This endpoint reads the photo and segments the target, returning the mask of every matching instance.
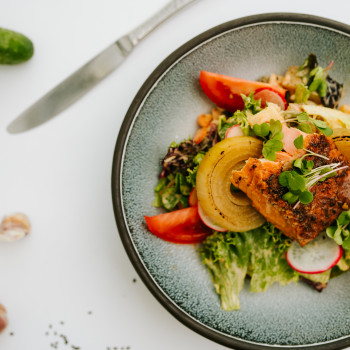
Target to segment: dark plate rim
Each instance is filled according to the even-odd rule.
[[[136,250],[129,234],[122,210],[123,204],[121,193],[121,176],[124,148],[128,139],[128,135],[141,104],[155,84],[165,71],[190,51],[202,43],[222,33],[248,25],[254,25],[267,22],[288,22],[319,26],[345,34],[350,35],[350,26],[343,23],[322,17],[312,15],[295,13],[265,13],[239,18],[216,26],[208,30],[188,41],[162,61],[150,75],[141,87],[132,102],[121,125],[116,143],[113,159],[111,180],[113,208],[116,222],[120,237],[129,258],[138,274],[146,286],[153,295],[175,318],[195,332],[219,344],[232,348],[246,350],[258,350],[271,348],[290,350],[298,348],[312,350],[326,349],[330,350],[343,349],[350,345],[350,336],[329,342],[317,344],[293,346],[283,346],[254,343],[226,335],[210,328],[197,321],[179,308],[168,298],[155,282],[145,267]]]

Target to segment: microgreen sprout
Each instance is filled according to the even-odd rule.
[[[314,152],[310,150],[304,148],[303,146],[304,142],[303,135],[299,135],[293,142],[294,144],[297,149],[301,149],[305,151],[306,153],[305,155],[300,158],[302,159],[307,156],[314,156],[327,160],[329,160],[329,158],[325,156]]]
[[[348,166],[339,167],[342,163],[334,163],[321,166],[314,168],[314,161],[304,159],[305,157],[310,155],[320,157],[329,161],[329,158],[306,149],[303,146],[303,136],[301,135],[294,140],[294,145],[299,149],[304,149],[307,153],[293,162],[293,169],[290,171],[285,171],[280,174],[279,179],[279,184],[290,190],[281,197],[290,204],[296,203],[293,209],[296,209],[300,203],[305,204],[309,204],[313,199],[313,194],[309,191],[316,183],[325,181],[326,179],[335,175],[337,171],[348,168]]]
[[[330,226],[326,229],[326,232],[329,237],[334,239],[334,240],[338,245],[342,245],[344,249],[350,249],[350,232],[348,228],[348,227],[350,223],[350,210],[346,211],[343,211],[339,216],[334,225]]]
[[[318,167],[311,170],[310,167],[313,163],[313,161],[302,168],[296,167],[293,163],[293,170],[282,172],[279,177],[279,183],[283,186],[288,188],[290,190],[281,197],[290,204],[296,203],[293,209],[296,209],[300,203],[305,204],[309,204],[313,200],[313,196],[310,190],[317,182],[322,182],[331,177],[335,176],[337,171],[348,168],[348,166],[339,167],[342,163],[334,163]]]
[[[306,186],[306,182],[305,178],[296,171],[292,170],[293,171],[285,171],[280,174],[279,178],[279,182],[282,186],[287,188],[289,191],[282,196],[282,199],[286,201],[290,204],[293,204],[298,201],[304,204],[310,203],[313,199],[312,193],[307,190]]]
[[[327,136],[331,136],[333,134],[333,130],[329,127],[325,121],[320,120],[311,118],[306,112],[302,112],[295,117],[288,119],[284,120],[284,122],[294,122],[298,123],[298,129],[306,133],[313,133],[311,125],[313,125],[322,133]]]
[[[253,131],[255,135],[263,139],[263,146],[262,153],[265,159],[272,160],[270,161],[275,161],[276,157],[276,152],[283,150],[283,145],[282,138],[283,140],[282,126],[281,122],[278,120],[271,119],[269,123],[257,124],[253,125]]]
[[[337,171],[339,171],[348,168],[348,166],[344,166],[339,168],[337,167],[342,163],[333,163],[326,168],[317,173],[317,172],[310,178],[308,184],[308,188],[310,188],[316,184],[319,181],[323,182],[324,181],[328,178],[333,177]]]

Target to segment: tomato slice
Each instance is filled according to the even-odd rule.
[[[154,216],[144,216],[149,230],[158,237],[174,243],[198,243],[204,240],[208,235],[212,233],[212,230],[205,226],[201,220],[198,213],[198,206],[181,209],[175,211]]]
[[[203,91],[216,105],[226,110],[233,112],[237,110],[243,110],[244,104],[241,94],[248,95],[256,90],[265,88],[275,92],[284,98],[286,90],[278,86],[260,82],[246,80],[242,79],[218,74],[205,71],[201,71],[200,76],[200,84]]]

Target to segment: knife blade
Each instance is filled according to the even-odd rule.
[[[181,9],[196,0],[173,0],[145,22],[127,34],[123,36],[84,65],[47,93],[22,113],[8,125],[7,131],[12,134],[23,132],[45,123],[73,104],[118,67],[131,52],[137,44],[162,23]]]

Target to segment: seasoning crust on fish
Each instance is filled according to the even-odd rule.
[[[306,205],[300,203],[296,208],[294,204],[290,204],[281,198],[289,189],[280,185],[278,179],[282,171],[291,169],[292,161],[274,162],[262,159],[250,158],[240,171],[233,171],[231,180],[232,184],[244,192],[251,200],[253,205],[265,218],[279,229],[287,236],[298,241],[303,246],[315,238],[336,220],[341,212],[348,209],[350,205],[350,172],[349,168],[337,171],[336,175],[318,183],[309,189],[313,194],[313,201]],[[341,167],[350,165],[347,158],[336,148],[332,140],[321,134],[310,134],[304,138],[304,148],[329,158],[329,160],[308,154],[304,159],[314,161],[314,168],[333,163],[341,163]]]

